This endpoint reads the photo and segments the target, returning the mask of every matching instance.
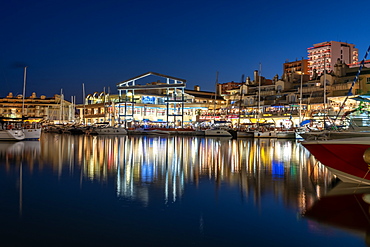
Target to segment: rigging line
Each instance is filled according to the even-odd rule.
[[[360,183],[358,183],[358,184],[355,191],[353,192],[355,193],[360,185],[361,185],[370,171],[370,169],[368,169],[368,170],[364,176],[360,181]]]
[[[368,222],[370,225],[370,220],[367,213],[366,212],[366,211],[361,204],[358,199],[356,195],[354,193],[353,197],[354,196],[357,203],[361,210],[361,211],[364,215],[364,217]]]
[[[342,103],[341,107],[340,107],[338,112],[335,118],[336,121],[337,119],[340,114],[342,109],[343,109],[346,102],[349,96],[353,95],[352,90],[356,82],[357,81],[363,67],[368,54],[369,54],[370,48],[370,46],[369,46],[362,61],[361,62],[360,66],[356,75],[354,79],[348,92],[346,97]]]

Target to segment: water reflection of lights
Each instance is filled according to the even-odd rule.
[[[101,183],[115,183],[117,196],[139,200],[145,204],[149,202],[151,193],[158,190],[166,202],[174,202],[183,196],[186,183],[201,186],[201,180],[214,180],[216,185],[237,186],[243,191],[242,196],[253,196],[258,199],[264,192],[271,191],[282,199],[298,205],[303,209],[321,195],[330,184],[331,176],[325,168],[316,161],[304,147],[295,141],[270,139],[245,139],[231,140],[227,138],[170,137],[154,136],[118,136],[114,137],[106,136],[78,136],[46,134],[40,141],[41,145],[39,170],[50,166],[59,176],[63,173],[72,175],[79,171],[82,180],[97,181]],[[4,151],[0,151],[0,155],[4,156]]]

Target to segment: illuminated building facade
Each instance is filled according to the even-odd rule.
[[[43,95],[39,97],[36,96],[36,93],[32,93],[31,97],[25,97],[24,100],[22,95],[13,96],[11,92],[5,97],[0,99],[0,116],[8,118],[21,118],[22,116],[32,118],[41,118],[46,121],[57,123],[66,122],[70,122],[75,120],[75,116],[74,105],[70,102],[64,100],[63,96],[58,95],[54,95],[54,97],[47,97]]]
[[[119,95],[111,95],[104,93],[98,93],[90,94],[86,97],[84,105],[77,106],[80,111],[80,117],[85,124],[91,124],[104,122],[108,122],[112,125],[118,124],[124,124],[129,127],[150,123],[164,127],[165,125],[170,127],[179,126],[185,127],[191,123],[195,122],[212,120],[221,118],[219,112],[225,102],[224,98],[212,92],[201,91],[199,86],[195,86],[193,90],[185,89],[185,83],[180,79],[152,72],[150,72],[117,84]],[[168,82],[171,80],[171,83],[164,83],[158,81],[148,83],[141,85],[135,81],[150,75],[165,77]],[[216,112],[218,116],[215,116]]]
[[[308,53],[308,58],[309,62],[308,67],[308,71],[311,78],[314,78],[324,73],[324,68],[327,72],[331,72],[334,68],[335,63],[339,60],[348,65],[354,64],[358,64],[358,50],[355,45],[344,42],[328,41],[330,42],[325,42],[314,44],[314,46],[307,49]]]
[[[306,59],[301,59],[303,60],[298,60],[290,62],[285,62],[283,65],[283,74],[289,74],[296,73],[301,74],[299,73],[308,74],[308,60]]]
[[[218,83],[217,86],[217,90],[219,94],[228,94],[228,90],[236,89],[240,88],[241,85],[243,85],[243,82],[240,82],[240,83],[232,81],[233,82],[221,83],[222,84]]]

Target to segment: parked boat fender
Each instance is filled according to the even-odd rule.
[[[369,171],[370,169],[370,148],[366,149],[363,155],[363,159],[368,165]]]

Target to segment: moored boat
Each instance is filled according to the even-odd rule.
[[[41,124],[36,122],[32,123],[28,123],[26,121],[23,125],[23,130],[25,135],[25,139],[28,140],[39,140],[41,136],[42,130]]]
[[[297,139],[296,131],[292,130],[283,130],[281,131],[276,131],[276,137],[279,139]]]
[[[370,137],[370,131],[346,131],[348,130],[342,131],[332,131],[325,130],[321,131],[312,131],[299,134],[306,140],[322,140],[343,139],[348,138],[363,137]]]
[[[211,129],[207,129],[204,131],[204,135],[207,136],[213,136],[228,137],[232,137],[232,135],[228,130],[221,128],[213,128]]]
[[[308,141],[302,142],[302,145],[310,151],[312,155],[323,164],[335,175],[344,182],[370,185],[370,177],[368,160],[364,161],[364,157],[370,157],[370,137],[359,137],[357,138],[335,139],[336,140]]]
[[[246,131],[242,130],[239,130],[235,133],[237,133],[237,138],[253,138],[254,136],[254,131],[250,131],[244,130]]]
[[[23,131],[20,127],[14,126],[10,124],[9,125],[3,124],[1,124],[0,131],[0,141],[20,141],[25,139],[25,135]]]
[[[274,131],[269,130],[267,131],[255,131],[254,133],[254,137],[257,138],[277,138],[277,132],[273,130]]]
[[[1,117],[0,120],[1,124],[5,126],[12,126],[12,129],[20,129],[23,131],[25,138],[23,139],[28,140],[37,140],[40,138],[41,134],[42,127],[40,121],[40,119],[35,119],[26,117],[20,118],[15,118]]]
[[[94,130],[98,135],[125,135],[127,134],[127,130],[125,128],[119,127],[110,126],[107,126],[103,127],[99,127]]]

